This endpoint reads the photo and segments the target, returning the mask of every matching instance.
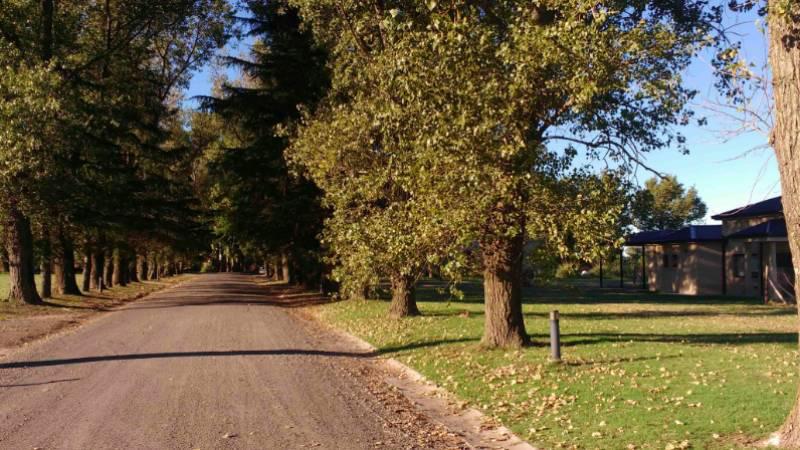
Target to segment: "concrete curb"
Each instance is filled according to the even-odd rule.
[[[539,450],[520,438],[507,428],[496,424],[481,412],[473,408],[466,408],[449,392],[433,383],[418,372],[393,358],[379,358],[375,359],[385,370],[387,383],[396,388],[422,412],[432,420],[444,426],[450,431],[460,436],[474,449]],[[314,321],[323,324],[359,350],[378,354],[378,349],[360,338],[328,324],[321,322],[317,316],[312,314]]]

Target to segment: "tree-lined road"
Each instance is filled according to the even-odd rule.
[[[283,306],[296,294],[298,302],[313,300],[283,288],[256,285],[253,276],[217,274],[196,277],[188,282],[91,321],[79,329],[23,349],[0,359],[0,449],[91,449],[130,448],[142,449],[277,448],[451,448],[459,444],[413,412],[407,402],[390,392],[369,367],[368,355],[352,351],[331,336],[289,313]]]

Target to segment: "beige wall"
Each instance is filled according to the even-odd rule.
[[[722,293],[722,243],[686,243],[682,244],[653,245],[647,246],[648,286],[650,290],[668,293],[676,293],[688,295],[718,295]],[[663,264],[663,256],[665,252],[669,255],[669,263],[666,268]],[[677,267],[673,267],[672,261],[673,255],[677,255]]]
[[[761,277],[762,272],[759,242],[749,242],[742,240],[733,239],[728,241],[726,253],[726,262],[727,294],[735,296],[758,297],[763,297],[763,293],[761,289]],[[744,259],[744,277],[738,277],[735,272],[734,261],[737,255],[742,255]],[[766,265],[767,259],[765,254],[764,263]]]

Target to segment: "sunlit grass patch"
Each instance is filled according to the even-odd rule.
[[[642,293],[569,291],[558,290],[527,292],[524,310],[527,328],[537,345],[518,351],[480,349],[483,319],[479,285],[468,285],[464,302],[448,301],[429,284],[421,287],[423,317],[391,321],[386,315],[388,304],[383,301],[349,301],[319,306],[320,317],[368,340],[383,352],[412,366],[471,405],[496,418],[533,443],[546,448],[705,448],[730,447],[730,436],[763,437],[778,427],[791,407],[798,384],[797,317],[793,308],[761,305],[749,300],[660,296]],[[549,364],[547,313],[557,308],[561,313],[564,365]]]

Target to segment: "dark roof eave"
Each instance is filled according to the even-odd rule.
[[[712,216],[712,219],[716,220],[720,220],[757,217],[770,216],[783,214],[782,197],[778,196],[742,207],[731,210]]]
[[[702,239],[680,240],[670,240],[656,241],[636,242],[626,241],[625,246],[638,246],[670,244],[691,243],[704,243],[723,242],[726,238],[722,238],[718,239]]]

